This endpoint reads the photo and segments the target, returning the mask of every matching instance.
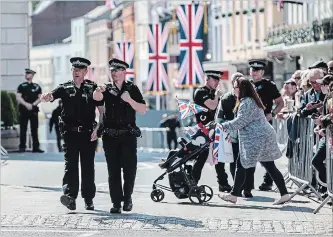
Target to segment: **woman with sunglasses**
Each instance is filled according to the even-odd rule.
[[[237,161],[236,176],[235,174],[234,186],[230,194],[225,195],[221,194],[219,196],[222,200],[234,203],[237,203],[237,197],[241,197],[241,189],[244,184],[246,169],[252,168],[256,166],[257,162],[260,162],[270,175],[280,191],[281,198],[274,203],[275,205],[287,202],[290,198],[282,175],[275,165],[274,160],[279,159],[282,155],[276,140],[276,134],[273,128],[266,119],[264,112],[265,107],[251,83],[251,82],[243,77],[241,77],[236,79],[233,85],[234,93],[237,98],[235,109],[236,116],[233,120],[221,124],[223,128],[229,131],[238,131],[240,153]]]

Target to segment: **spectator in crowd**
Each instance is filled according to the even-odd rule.
[[[165,113],[162,117],[163,119],[160,123],[160,127],[167,128],[168,128],[167,134],[167,142],[169,150],[173,149],[172,148],[171,144],[173,143],[174,150],[175,149],[176,149],[178,145],[177,140],[177,136],[176,129],[177,127],[180,128],[180,124],[177,118],[177,113],[170,116],[167,116]]]
[[[332,60],[327,63],[328,67],[328,74],[333,75],[333,60]]]
[[[298,87],[300,87],[301,81],[301,76],[303,71],[301,70],[297,70],[297,72],[296,70],[292,76],[292,79],[294,79]]]
[[[319,142],[318,148],[312,160],[312,164],[319,174],[319,177],[322,182],[326,183],[326,168],[324,162],[326,159],[326,136],[325,131],[329,124],[333,124],[329,113],[329,109],[327,101],[332,98],[332,94],[330,91],[330,84],[332,88],[333,82],[333,75],[328,75],[323,78],[315,81],[322,86],[321,87],[322,93],[326,95],[323,104],[323,110],[320,116],[313,117],[314,122],[317,126],[314,131],[317,135],[318,134],[321,138]],[[322,187],[321,191],[325,198],[327,195],[326,190],[327,192],[327,187]]]
[[[324,75],[324,71],[318,68],[315,68],[310,70],[307,76],[312,87],[312,88],[305,93],[302,99],[301,104],[299,111],[301,116],[305,116],[305,117],[317,112],[318,111],[317,109],[321,107],[323,105],[322,103],[325,97],[321,90],[321,86],[317,81],[318,79],[322,79]]]
[[[324,75],[327,75],[328,71],[328,65],[324,62],[321,60],[316,62],[311,66],[310,65],[309,69],[321,69],[324,73]]]

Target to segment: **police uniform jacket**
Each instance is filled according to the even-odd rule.
[[[25,82],[23,83],[22,83],[18,86],[17,93],[21,93],[22,94],[22,98],[28,103],[32,104],[33,103],[38,99],[40,94],[42,94],[42,92],[41,88],[38,84],[34,83]],[[19,107],[20,114],[21,113],[26,113],[30,112],[24,105],[20,104]]]
[[[280,97],[281,97],[281,95],[276,85],[273,81],[266,79],[262,79],[261,81],[255,82],[255,85],[257,92],[259,95],[266,109],[265,110],[265,114],[268,114],[272,112],[272,111],[274,100]]]
[[[131,106],[131,105],[121,99],[121,94],[127,91],[132,99],[138,103],[145,104],[143,97],[138,87],[129,81],[125,81],[120,91],[115,84],[111,83],[106,85],[106,89],[103,93],[103,102],[105,102],[105,108],[104,127],[114,129],[125,129],[129,127],[127,125],[136,126],[136,112]]]
[[[69,81],[63,84],[60,84],[56,89],[52,91],[53,98],[56,99],[60,98],[63,103],[63,109],[61,113],[61,117],[64,122],[67,126],[82,126],[87,128],[91,128],[95,121],[95,116],[96,106],[100,106],[104,103],[93,100],[93,91],[97,88],[97,84],[89,80],[84,80],[80,88],[76,88],[74,81]]]
[[[199,105],[208,109],[208,111],[206,112],[201,112],[195,115],[198,124],[200,122],[205,125],[210,122],[214,120],[216,109],[215,110],[211,110],[203,103],[209,99],[214,100],[215,96],[215,91],[213,88],[212,90],[205,86],[204,86],[197,88],[194,94],[194,103]]]

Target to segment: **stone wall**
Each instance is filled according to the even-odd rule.
[[[29,20],[28,11],[29,9],[27,1],[13,1],[5,0],[0,2],[0,11],[1,47],[0,53],[1,63],[1,89],[3,90],[16,91],[17,86],[24,81],[24,69],[28,67],[29,63],[29,51],[28,28],[28,18]]]

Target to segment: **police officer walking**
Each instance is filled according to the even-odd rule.
[[[33,143],[33,152],[37,152],[40,153],[44,152],[38,147],[40,146],[38,136],[38,115],[39,109],[37,106],[40,102],[40,97],[42,93],[41,87],[37,84],[32,82],[32,80],[36,72],[30,69],[25,69],[25,77],[26,81],[18,86],[16,97],[19,104],[20,122],[20,139],[19,152],[25,152],[26,148],[26,135],[28,123],[30,119],[31,134]]]
[[[109,178],[108,180],[111,199],[113,206],[110,210],[111,213],[121,213],[121,202],[124,201],[123,211],[131,211],[133,207],[132,198],[137,168],[137,137],[140,136],[140,132],[136,125],[136,111],[144,115],[146,111],[146,104],[140,91],[136,85],[129,81],[125,81],[126,70],[129,66],[126,62],[116,59],[109,60],[110,69],[113,82],[108,84],[104,87],[99,87],[94,91],[94,100],[105,102],[105,115],[103,123],[103,146],[105,153],[107,163]],[[122,187],[121,172],[121,168],[123,168],[123,175],[124,183]]]
[[[205,85],[201,87],[197,88],[194,94],[194,103],[209,109],[207,112],[202,112],[195,115],[196,117],[197,123],[201,123],[205,125],[214,120],[217,107],[219,103],[219,99],[222,95],[220,91],[216,91],[220,81],[221,76],[224,73],[220,71],[209,70],[205,71],[206,77]],[[231,192],[231,187],[228,183],[228,177],[225,171],[225,163],[220,162],[214,166],[215,168],[219,185],[219,192]],[[201,175],[202,170],[207,159],[209,154],[209,150],[207,150],[199,154],[193,166],[192,175],[195,181],[199,182]]]
[[[266,65],[265,61],[257,60],[250,60],[249,62],[250,70],[250,74],[254,82],[257,91],[266,109],[265,110],[266,119],[272,124],[272,120],[281,110],[284,106],[284,102],[282,97],[276,85],[273,81],[263,78],[264,72]],[[264,176],[264,182],[258,187],[262,191],[268,191],[272,189],[273,180],[267,172],[266,172]],[[274,101],[276,105],[273,110],[273,105]]]
[[[67,82],[59,85],[56,89],[49,93],[43,94],[40,99],[44,102],[53,101],[57,99],[61,99],[63,103],[63,108],[61,114],[60,128],[64,138],[65,166],[65,173],[63,179],[63,188],[64,194],[60,199],[61,203],[70,210],[76,210],[76,201],[79,190],[79,172],[78,165],[80,156],[81,172],[81,190],[82,198],[84,198],[86,210],[94,210],[93,199],[96,193],[94,164],[95,150],[95,145],[97,137],[98,124],[96,127],[95,116],[96,105],[101,115],[103,111],[102,103],[93,100],[93,91],[97,88],[97,84],[88,80],[84,80],[90,61],[84,58],[76,57],[70,59],[72,66],[72,72],[73,80]]]

